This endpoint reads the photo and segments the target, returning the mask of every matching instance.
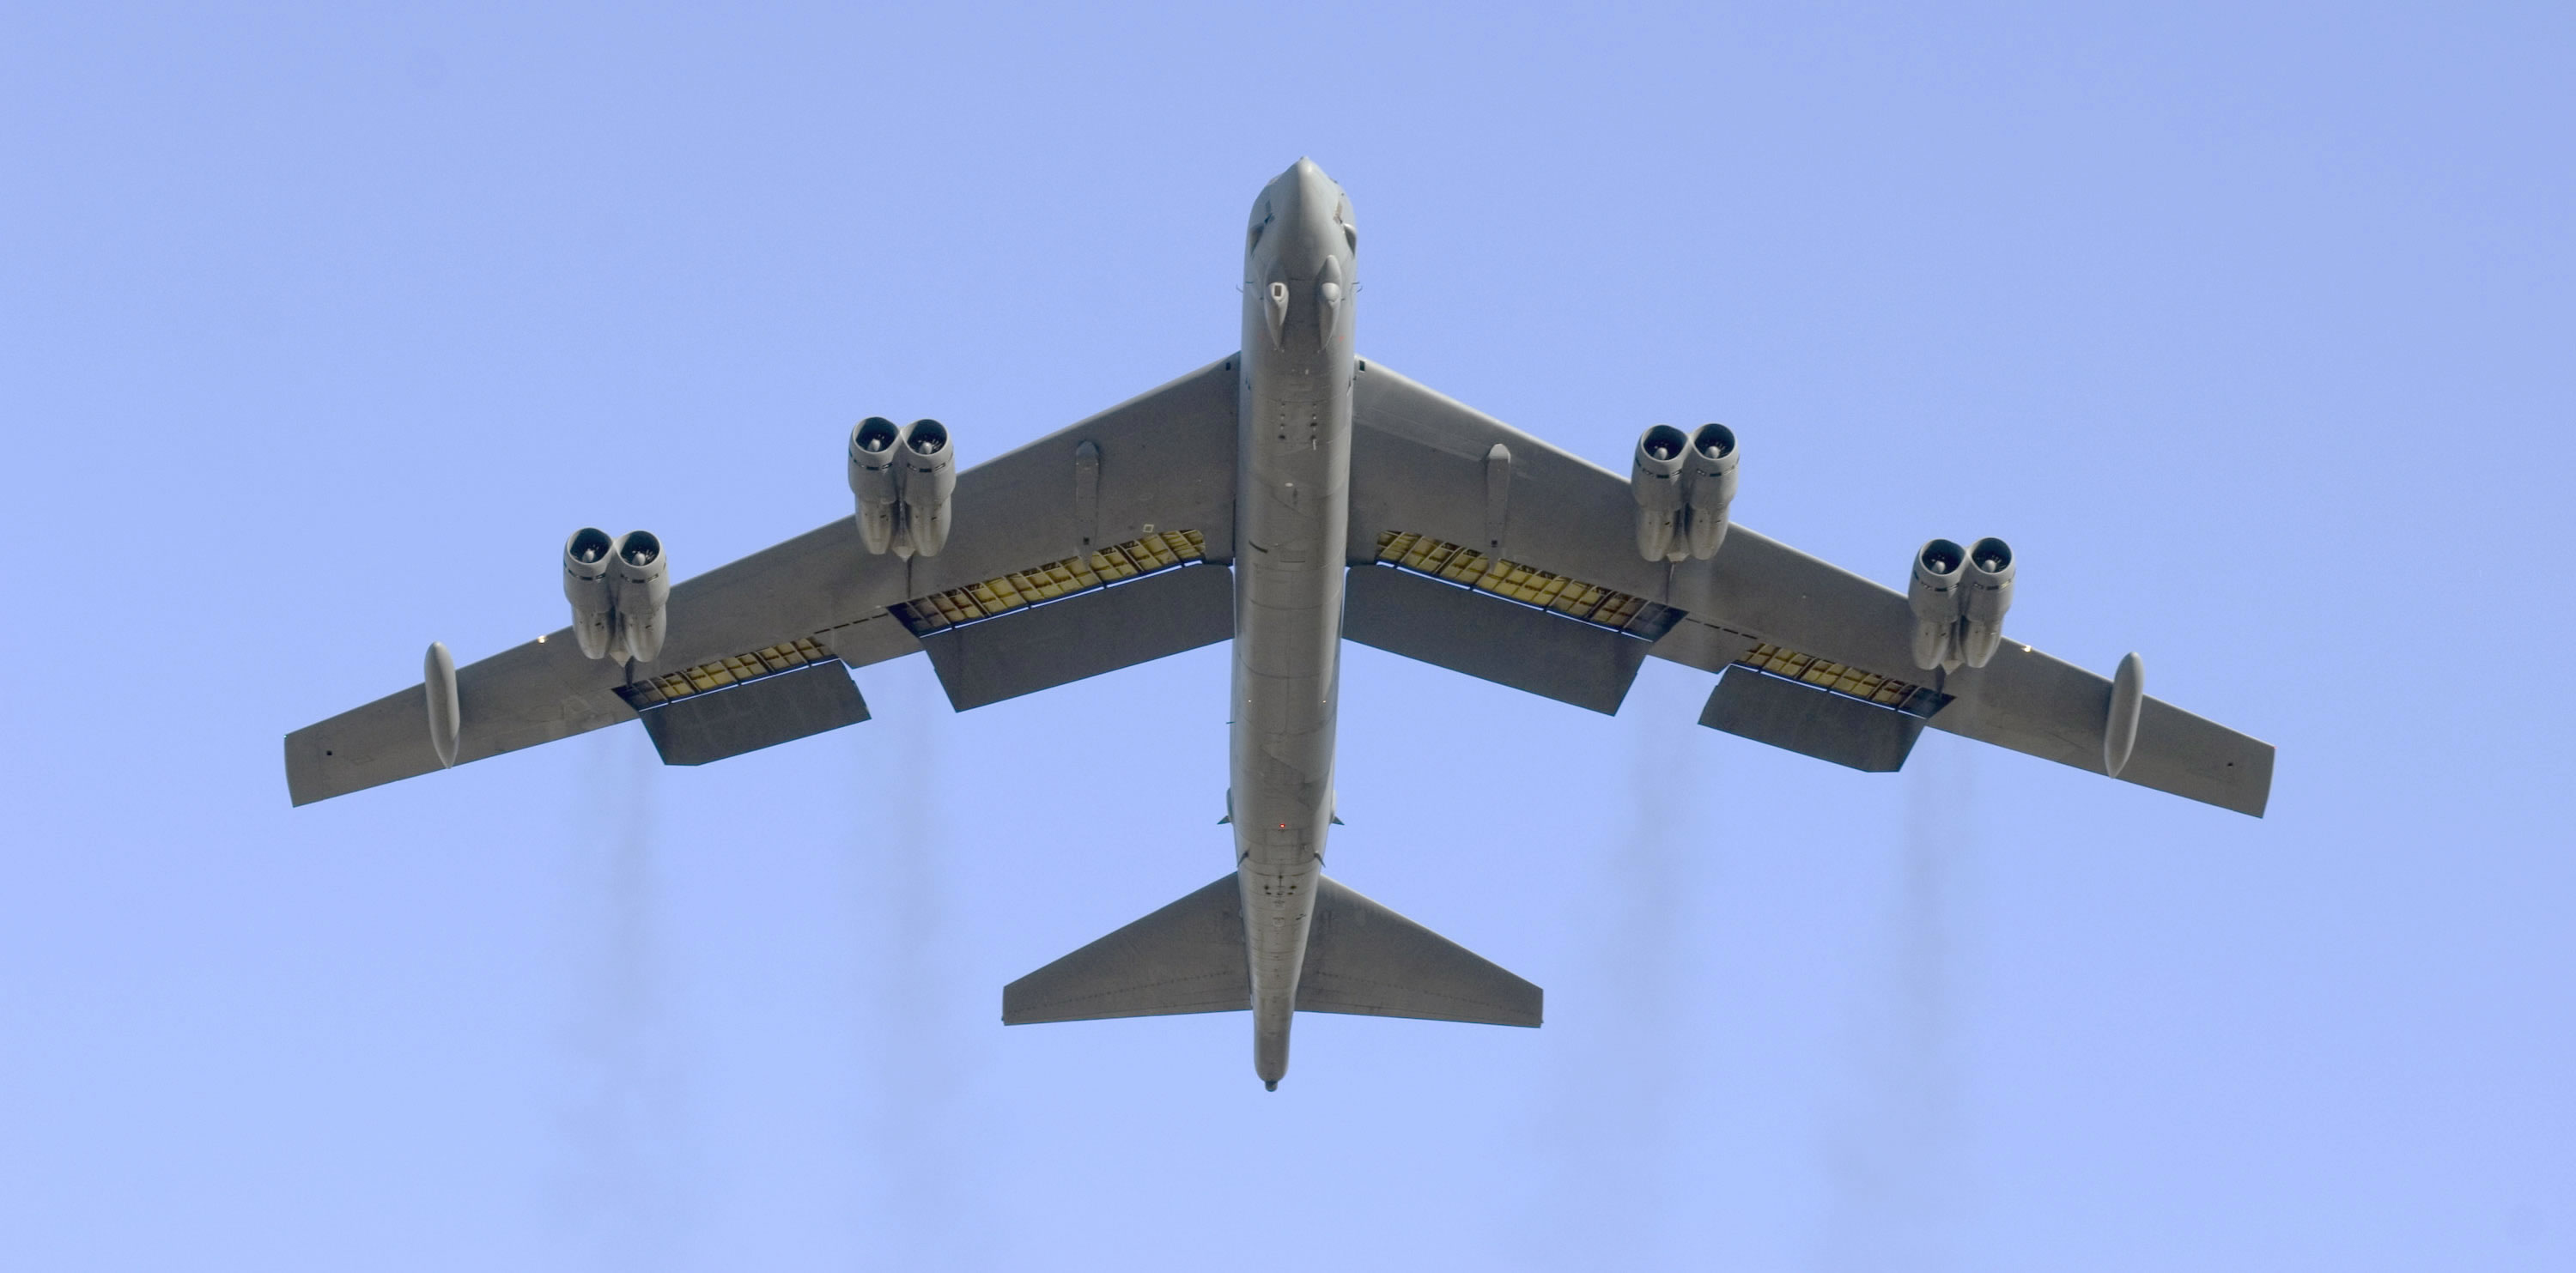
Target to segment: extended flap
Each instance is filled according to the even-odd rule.
[[[1343,635],[1350,640],[1516,689],[1607,714],[1615,714],[1660,629],[1633,634],[1413,572],[1386,566],[1365,565],[1348,572]]]

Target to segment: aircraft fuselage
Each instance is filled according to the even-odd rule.
[[[1229,812],[1232,820],[1250,967],[1257,1075],[1274,1089],[1287,1067],[1289,1033],[1334,806],[1334,760],[1355,372],[1353,325],[1356,234],[1346,196],[1318,167],[1303,159],[1265,188],[1253,207],[1247,241],[1240,371]]]

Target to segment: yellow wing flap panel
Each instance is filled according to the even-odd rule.
[[[1637,596],[1536,569],[1456,544],[1411,532],[1386,531],[1379,535],[1376,561],[1554,612],[1593,625],[1650,640],[1661,638],[1679,619],[1681,612]]]
[[[1765,642],[1726,669],[1703,708],[1701,725],[1866,772],[1892,772],[1901,768],[1926,722],[1951,699],[1937,691]]]
[[[1739,661],[1739,665],[1798,681],[1870,703],[1927,719],[1948,702],[1950,697],[1934,690],[1768,643],[1762,643]]]
[[[699,765],[869,720],[865,702],[839,660],[817,640],[807,637],[716,660],[617,689],[636,711],[665,764]]]
[[[1141,537],[1087,554],[1048,563],[965,586],[909,600],[888,609],[916,637],[928,635],[1045,602],[1051,601],[1204,560],[1204,534],[1197,529],[1154,530]]]
[[[638,711],[836,658],[832,652],[810,636],[742,654],[728,656],[618,689],[619,694]]]

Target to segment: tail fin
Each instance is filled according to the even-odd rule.
[[[1250,982],[1237,878],[1232,873],[1004,987],[1003,1020],[1012,1024],[1248,1009]],[[1535,1027],[1542,1022],[1542,990],[1355,891],[1326,877],[1319,888],[1297,1004],[1299,1010]]]

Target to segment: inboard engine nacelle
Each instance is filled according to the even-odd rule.
[[[1632,468],[1632,494],[1637,504],[1637,547],[1646,560],[1710,559],[1718,550],[1726,533],[1728,510],[1738,485],[1736,436],[1723,425],[1711,423],[1688,435],[1669,425],[1652,426],[1639,437]]]
[[[669,588],[667,561],[657,537],[638,530],[612,540],[605,532],[587,526],[567,539],[563,554],[564,592],[572,609],[574,639],[587,657],[650,662],[659,655],[666,629]]]
[[[1987,537],[1966,548],[1943,538],[1926,542],[1914,559],[1908,591],[1909,604],[1914,616],[1913,655],[1917,668],[1985,667],[2001,644],[2001,624],[2011,604],[2015,565],[2012,549],[2000,538]]]
[[[950,502],[955,483],[953,453],[947,428],[935,420],[923,419],[901,429],[883,417],[870,417],[854,427],[848,446],[848,481],[857,505],[856,525],[869,552],[879,555],[891,550],[901,557],[937,555],[948,539]]]

